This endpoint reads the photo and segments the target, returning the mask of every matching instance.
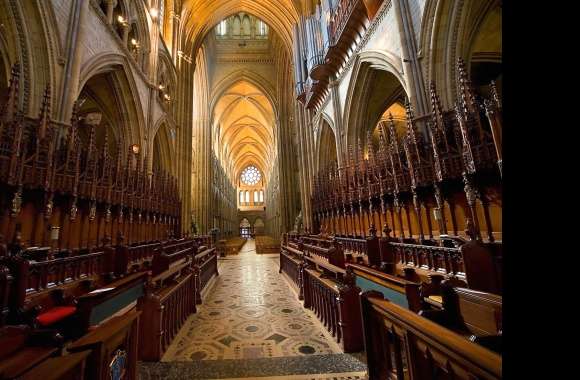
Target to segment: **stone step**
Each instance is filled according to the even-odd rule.
[[[139,363],[140,380],[181,379],[228,379],[253,378],[308,379],[365,379],[364,374],[367,369],[365,364],[351,354],[331,354],[325,355],[248,359],[204,360],[185,362],[173,362]]]

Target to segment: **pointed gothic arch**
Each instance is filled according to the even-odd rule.
[[[318,172],[328,166],[332,162],[337,160],[337,143],[335,133],[330,124],[327,117],[322,117],[319,127],[319,135],[317,149],[316,171]]]
[[[346,134],[345,146],[358,143],[358,139],[365,140],[367,131],[374,128],[386,108],[391,104],[406,96],[407,92],[405,81],[403,76],[400,57],[381,51],[366,51],[358,55],[353,66],[346,97],[343,118]]]
[[[126,145],[135,144],[144,145],[145,118],[143,113],[144,109],[127,57],[119,54],[111,53],[105,53],[95,57],[84,65],[81,69],[79,85],[77,97],[81,95],[82,91],[90,79],[98,75],[112,76],[115,86],[111,96],[117,96],[123,122],[121,126],[122,135]]]

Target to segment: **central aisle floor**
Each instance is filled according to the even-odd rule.
[[[326,332],[312,313],[304,308],[279,272],[279,254],[259,255],[255,253],[255,240],[249,240],[243,247],[238,255],[220,259],[219,272],[216,282],[196,314],[190,317],[164,356],[162,361],[218,360],[223,359],[249,359],[342,353],[340,348]]]
[[[279,267],[279,254],[258,255],[255,251],[255,241],[249,240],[237,255],[220,258],[218,265],[219,274],[213,285],[209,284],[203,304],[198,306],[198,312],[188,319],[160,362],[146,363],[141,361],[139,368],[140,380],[183,379],[213,379],[334,380],[366,379],[366,366],[360,359],[360,355],[344,354],[310,310],[305,309],[282,275],[278,273]]]

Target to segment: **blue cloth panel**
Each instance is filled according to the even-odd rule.
[[[408,302],[404,293],[401,293],[394,290],[369,280],[363,277],[356,276],[356,285],[361,288],[362,291],[368,291],[373,290],[378,291],[382,293],[386,299],[400,306],[408,309],[409,307]]]
[[[93,308],[90,318],[90,324],[93,325],[99,323],[110,316],[128,305],[132,302],[135,301],[144,294],[144,284],[141,283],[125,291]]]

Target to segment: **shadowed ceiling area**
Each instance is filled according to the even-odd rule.
[[[274,111],[269,99],[258,88],[247,81],[241,80],[229,87],[218,100],[214,109],[214,151],[223,166],[230,175],[230,179],[235,183],[243,169],[252,164],[256,166],[264,175],[266,182],[272,160],[274,145]]]

